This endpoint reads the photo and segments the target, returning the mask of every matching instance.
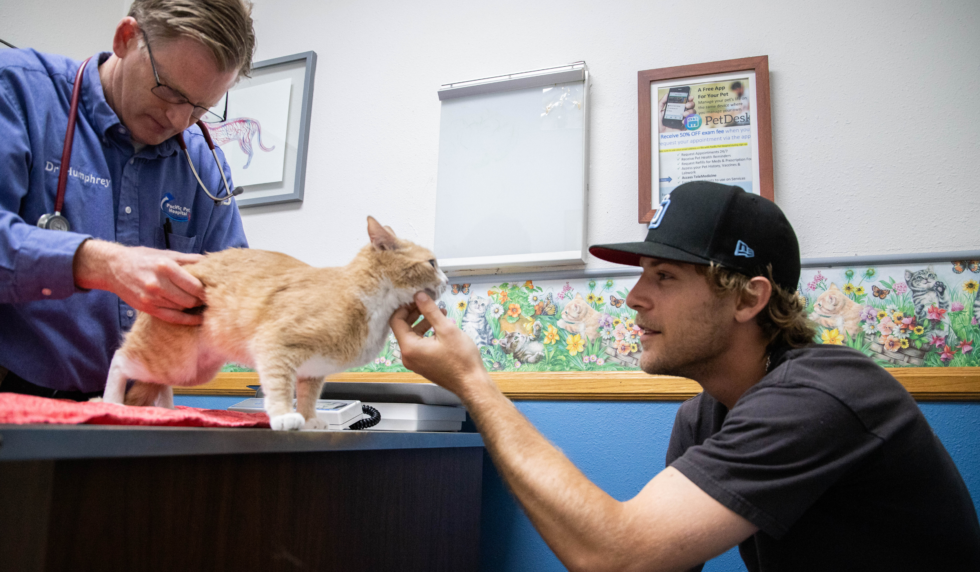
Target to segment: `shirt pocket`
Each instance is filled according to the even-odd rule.
[[[155,244],[157,248],[167,250],[184,253],[198,253],[198,241],[196,236],[186,237],[172,232],[166,237],[164,236],[165,232],[163,228],[156,228],[156,237]],[[169,240],[169,249],[167,246]]]

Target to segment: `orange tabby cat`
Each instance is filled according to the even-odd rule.
[[[272,428],[278,430],[326,428],[316,417],[315,406],[325,376],[366,364],[380,353],[389,333],[388,318],[400,306],[411,302],[415,292],[426,290],[435,300],[449,283],[431,251],[395,236],[394,232],[368,216],[368,233],[372,243],[364,247],[346,267],[317,269],[284,254],[248,249],[231,249],[207,255],[201,262],[184,267],[204,284],[206,305],[201,326],[181,326],[141,313],[111,362],[104,402],[173,407],[172,386],[191,386],[206,383],[229,361],[254,367],[259,375]],[[126,392],[128,379],[139,380]],[[298,411],[293,410],[294,385]]]
[[[601,313],[594,309],[582,298],[581,294],[576,294],[575,298],[563,309],[560,320],[558,322],[558,326],[574,334],[580,334],[591,343],[598,337],[599,321],[601,317]]]
[[[832,282],[829,288],[818,296],[814,305],[814,310],[809,317],[814,322],[826,328],[836,328],[842,333],[846,331],[853,339],[860,330],[860,318],[863,306],[852,300]]]

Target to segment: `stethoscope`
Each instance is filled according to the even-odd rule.
[[[71,96],[68,123],[61,161],[57,190],[54,213],[44,214],[38,220],[37,226],[42,229],[62,231],[70,231],[70,222],[61,213],[64,203],[64,198],[70,161],[83,73],[91,57],[81,64],[76,75]],[[198,175],[181,132],[176,135],[179,146],[184,152],[195,178],[208,197],[218,204],[229,205],[233,197],[243,193],[241,186],[230,190],[224,171],[216,154],[215,147],[208,130],[202,121],[196,121],[210,149],[222,178],[227,193],[222,197],[211,194]]]

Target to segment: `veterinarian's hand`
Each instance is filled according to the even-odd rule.
[[[199,325],[202,321],[202,316],[185,314],[181,310],[202,305],[204,296],[203,284],[180,266],[200,261],[203,257],[197,254],[188,254],[143,247],[128,247],[100,240],[87,240],[79,248],[74,258],[73,269],[76,285],[82,288],[106,290],[114,293],[133,308],[169,322],[186,325]]]
[[[420,292],[415,295],[416,310],[410,307],[399,308],[392,316],[389,323],[401,349],[403,363],[405,367],[446,388],[466,400],[472,383],[490,382],[479,351],[472,339],[459,329],[454,322],[446,317],[429,296]],[[428,328],[430,323],[435,334],[430,337],[423,337]],[[412,324],[420,313],[425,319],[413,328]]]

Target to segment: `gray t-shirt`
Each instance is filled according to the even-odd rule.
[[[667,454],[667,464],[677,469],[713,498],[756,525],[760,531],[739,545],[742,557],[751,572],[868,570],[897,571],[980,570],[980,527],[972,500],[954,463],[910,395],[890,374],[859,352],[842,346],[815,345],[805,348],[774,353],[771,372],[741,397],[730,411],[704,392],[683,404],[677,414]]]

